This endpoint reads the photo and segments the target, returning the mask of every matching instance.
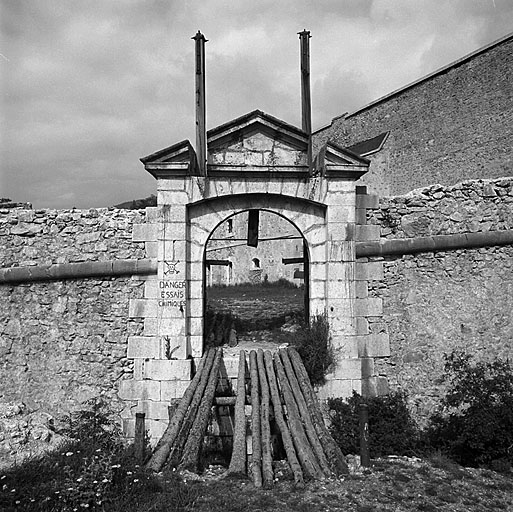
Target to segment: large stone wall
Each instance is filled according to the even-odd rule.
[[[398,257],[375,258],[383,262],[384,272],[383,280],[370,283],[369,295],[383,299],[383,318],[389,333],[391,356],[375,360],[376,373],[387,376],[391,388],[407,390],[413,408],[420,419],[425,418],[436,406],[442,391],[443,355],[455,350],[465,350],[480,359],[513,357],[513,245],[506,246],[423,253]],[[513,178],[506,179],[466,181],[451,187],[437,185],[414,191],[405,196],[381,199],[380,209],[368,210],[368,222],[381,225],[381,238],[391,239],[455,233],[513,229]]]
[[[32,413],[55,416],[75,409],[88,398],[104,396],[117,412],[130,405],[120,399],[118,393],[121,381],[132,378],[134,369],[133,360],[127,358],[128,337],[140,335],[143,328],[142,319],[129,318],[129,301],[142,297],[145,279],[126,276],[124,277],[80,278],[57,281],[0,284],[0,403],[25,404],[22,408],[28,415],[13,423],[13,435],[3,433],[0,425],[0,451],[18,446],[16,442],[27,440],[26,418]],[[126,259],[151,258],[154,247],[145,245],[144,241],[133,241],[148,212],[110,209],[70,210],[35,210],[14,208],[0,210],[0,266],[4,268]]]
[[[369,190],[382,196],[402,194],[412,189],[435,183],[451,185],[466,179],[495,178],[512,174],[513,128],[510,121],[513,114],[513,62],[513,35],[499,44],[453,65],[425,80],[385,97],[351,114],[335,118],[330,126],[317,132],[314,137],[316,148],[329,139],[345,148],[389,130],[390,134],[382,150],[368,157],[371,161],[370,171],[359,182],[369,185]]]
[[[132,225],[145,222],[146,210],[122,210],[111,208],[80,210],[16,209],[0,209],[0,267],[68,263],[88,261],[103,261],[115,259],[145,258],[145,246],[143,242],[132,242]]]

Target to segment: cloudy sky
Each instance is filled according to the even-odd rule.
[[[35,208],[81,208],[106,206],[155,193],[155,180],[145,172],[139,158],[186,138],[194,141],[194,42],[190,38],[200,29],[207,37],[207,127],[211,128],[257,108],[300,127],[299,32],[305,28],[311,31],[311,74],[314,129],[329,123],[334,117],[357,108],[513,31],[513,2],[509,0],[0,0],[0,196],[33,203]]]

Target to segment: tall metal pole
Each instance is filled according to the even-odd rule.
[[[207,41],[202,33],[198,30],[197,34],[191,39],[195,39],[196,71],[195,75],[196,93],[195,97],[196,105],[196,150],[200,175],[206,176],[207,145],[206,132],[206,105],[205,82],[205,44]]]
[[[308,134],[308,144],[307,159],[309,168],[311,171],[312,163],[312,133],[311,110],[310,70],[310,52],[309,47],[310,31],[304,30],[298,33],[300,40],[301,66],[301,93],[302,115],[302,130]]]

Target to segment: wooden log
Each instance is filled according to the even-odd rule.
[[[324,478],[324,474],[315,456],[303,426],[297,405],[294,398],[282,364],[277,354],[273,359],[279,384],[285,401],[289,426],[292,435],[298,458],[305,474],[308,478],[320,480]]]
[[[294,348],[289,348],[288,353],[298,379],[299,384],[311,415],[316,430],[326,455],[332,471],[337,475],[348,474],[349,470],[346,460],[339,447],[334,440],[325,424],[319,404],[315,393],[312,387],[307,373],[299,353]]]
[[[172,446],[166,462],[167,465],[175,466],[180,463],[184,447],[195,419],[205,391],[212,366],[213,365],[216,352],[216,348],[211,348],[208,352],[204,367],[202,373],[200,381],[196,389],[188,411],[184,418],[177,436]]]
[[[236,396],[216,396],[218,397],[214,397],[214,405],[219,406],[233,406],[236,404],[237,398]],[[245,398],[245,403],[246,405],[250,405],[251,401],[250,395],[246,395]],[[246,367],[247,369],[247,364]]]
[[[260,409],[259,386],[257,360],[256,352],[253,349],[250,353],[250,372],[251,382],[252,430],[252,470],[253,482],[256,488],[262,487],[262,460],[261,437],[260,414]]]
[[[271,398],[273,406],[276,423],[281,434],[282,439],[288,462],[292,471],[296,485],[299,486],[304,486],[304,479],[302,469],[297,457],[291,433],[284,417],[281,398],[278,388],[272,358],[270,351],[265,351],[264,355],[266,371],[269,385]]]
[[[239,356],[239,364],[237,380],[237,390],[234,415],[235,422],[232,454],[230,463],[227,474],[246,475],[246,420],[245,411],[246,393],[245,389],[246,369],[246,362],[245,351],[241,350]]]
[[[198,369],[182,398],[178,407],[174,413],[173,417],[170,421],[163,435],[157,444],[150,459],[147,464],[146,467],[154,471],[160,471],[167,459],[171,450],[171,447],[175,441],[196,389],[202,377],[202,371],[206,363],[207,355],[206,353],[198,365]]]
[[[135,431],[134,444],[134,450],[135,458],[139,464],[143,464],[145,457],[145,413],[136,413]]]
[[[265,368],[263,350],[259,349],[257,352],[257,361],[260,389],[261,393],[260,416],[262,455],[262,473],[263,487],[267,489],[271,488],[274,483],[274,477],[272,465],[272,457],[269,412],[269,404],[270,400],[269,393],[269,388]]]
[[[195,419],[183,451],[183,455],[180,467],[182,469],[197,472],[199,468],[202,448],[204,439],[212,409],[213,400],[219,377],[219,371],[222,355],[222,349],[216,349],[215,358],[209,376],[207,386]]]
[[[290,361],[287,350],[281,348],[279,352],[292,392],[298,407],[299,414],[305,428],[305,432],[312,447],[315,455],[323,471],[326,476],[331,476],[332,473],[322,446],[317,433],[309,410]]]

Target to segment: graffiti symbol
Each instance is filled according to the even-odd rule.
[[[174,262],[168,262],[166,261],[164,262],[167,268],[168,269],[164,270],[164,275],[174,274],[178,274],[180,271],[176,268],[179,262],[179,260],[178,260]]]

